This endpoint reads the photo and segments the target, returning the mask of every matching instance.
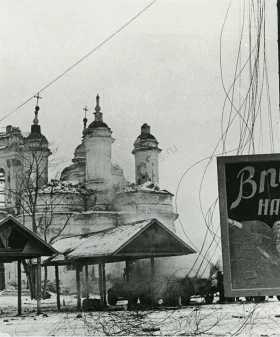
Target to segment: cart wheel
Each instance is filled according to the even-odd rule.
[[[204,299],[206,300],[204,301],[208,304],[214,303],[213,302],[214,298],[214,294],[207,294]]]

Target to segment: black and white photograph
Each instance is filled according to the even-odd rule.
[[[280,0],[0,0],[0,324],[0,337],[29,336],[260,336],[280,336],[280,52]]]

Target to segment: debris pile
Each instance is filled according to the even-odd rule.
[[[156,182],[152,181],[146,181],[146,182],[140,185],[136,185],[135,183],[130,183],[128,182],[124,184],[123,183],[117,184],[115,186],[116,193],[134,192],[141,191],[153,192],[164,193],[169,193],[169,192],[165,190],[161,190],[159,186]]]
[[[69,194],[88,194],[89,192],[81,182],[77,181],[67,181],[51,180],[51,182],[41,188],[39,191],[40,194],[64,194],[62,193]]]

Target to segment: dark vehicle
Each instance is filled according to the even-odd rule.
[[[205,303],[209,304],[213,302],[215,293],[217,293],[218,289],[216,286],[214,286],[211,280],[207,278],[185,278],[180,281],[181,290],[181,294],[182,304],[185,305],[189,304],[191,296],[195,296],[193,295],[204,297]]]
[[[191,296],[198,295],[204,297],[206,303],[212,303],[214,298],[214,294],[218,291],[217,287],[213,286],[210,279],[202,278],[193,278],[185,277],[187,278],[165,279],[150,281],[143,281],[145,280],[134,282],[116,282],[108,291],[108,303],[111,305],[116,305],[117,301],[122,300],[128,300],[129,305],[134,305],[138,303],[145,305],[156,305],[161,298],[164,304],[168,306],[178,305],[180,297],[181,299],[181,304],[186,305],[190,304]]]

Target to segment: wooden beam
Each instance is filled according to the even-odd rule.
[[[172,252],[166,253],[168,252],[138,253],[122,253],[119,255],[115,254],[117,255],[111,256],[113,255],[101,257],[85,257],[79,260],[84,265],[88,264],[89,265],[95,265],[104,263],[109,264],[107,263],[112,263],[124,261],[129,260],[134,261],[140,259],[149,259],[154,256],[155,257],[164,257],[181,256],[185,256],[190,254],[190,251],[184,251],[180,252]],[[72,265],[75,263],[75,259],[68,259],[65,261],[58,261],[45,263],[45,265],[52,266],[58,265],[62,266],[67,265]],[[0,255],[0,260],[2,261],[1,257]]]
[[[155,256],[151,257],[151,272],[152,280],[156,279],[155,278],[155,261],[154,257]]]
[[[104,307],[103,292],[103,280],[102,282],[103,275],[102,268],[102,264],[99,264],[99,286],[100,300],[100,304],[102,309]]]
[[[161,257],[178,256],[182,256],[191,254],[190,251],[191,250],[185,251],[180,251],[182,252],[176,251],[178,252],[171,251],[167,251],[161,250],[163,251],[151,252],[141,252],[137,253],[130,252],[120,253],[120,255],[116,254],[111,258],[111,257],[107,259],[106,263],[114,262],[114,257],[116,261],[118,256],[121,257],[123,257],[123,261],[127,259],[127,257],[131,257],[131,259],[139,259],[150,258],[154,256]]]
[[[55,267],[55,275],[56,285],[57,301],[57,307],[59,311],[61,307],[60,304],[60,295],[59,280],[59,269],[57,265]]]
[[[280,110],[280,0],[277,0],[277,32],[277,36],[278,54],[278,92],[279,108]]]
[[[86,288],[86,298],[89,299],[89,278],[88,269],[88,265],[85,265],[85,272]]]
[[[41,314],[41,257],[38,257],[37,260],[37,315]]]
[[[125,282],[128,283],[129,281],[130,265],[130,261],[126,260],[125,263]]]
[[[76,267],[76,277],[77,293],[77,306],[78,310],[81,309],[81,289],[80,272],[80,266],[77,262]]]
[[[155,261],[154,257],[151,257],[151,277],[152,281],[151,288],[151,294],[152,302],[154,305],[156,301],[154,289],[155,285],[154,283],[155,279]]]
[[[105,264],[106,263],[102,264],[102,270],[103,276],[102,274],[103,288],[103,300],[104,308],[107,304],[106,297],[106,275],[105,268]]]
[[[99,257],[85,257],[79,260],[84,265],[95,265],[104,263],[109,264],[107,263],[112,263],[124,261],[129,260],[134,261],[140,259],[149,259],[153,256],[158,257],[164,257],[181,256],[185,256],[190,254],[190,252],[174,252],[170,253],[164,252],[158,252],[154,253],[122,253],[119,255]],[[68,259],[65,261],[59,261],[45,263],[45,265],[52,266],[58,265],[62,266],[67,265],[73,265],[76,261],[72,259]],[[0,256],[0,259],[2,262],[1,258]]]
[[[25,259],[28,258],[36,258],[42,255],[39,254],[41,253],[37,253],[35,252],[34,254],[22,252],[21,249],[14,249],[13,251],[6,249],[8,250],[1,250],[0,252],[0,256],[3,257],[7,256],[10,257],[14,257],[14,261],[16,261],[18,257],[24,257]]]
[[[21,260],[18,260],[17,264],[18,280],[18,315],[20,316],[22,313],[21,296]]]
[[[32,263],[31,267],[31,271],[32,279],[34,283],[34,299],[37,299],[37,283],[38,285],[37,278],[37,265],[33,265]]]

